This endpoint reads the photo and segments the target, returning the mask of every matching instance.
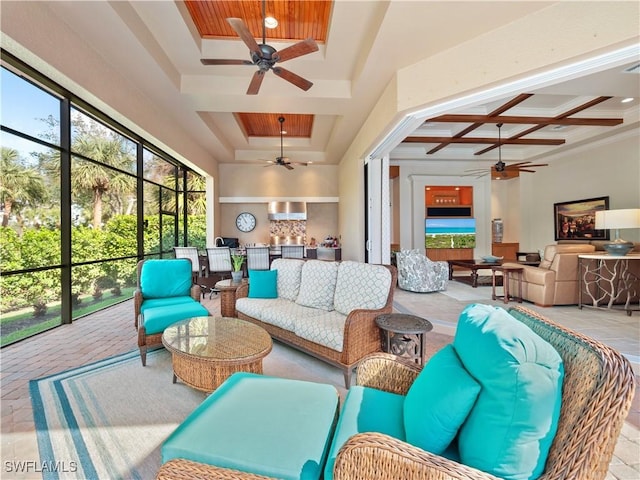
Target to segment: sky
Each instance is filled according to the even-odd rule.
[[[0,82],[0,120],[3,125],[28,134],[37,138],[48,129],[47,125],[39,119],[46,118],[50,115],[59,120],[60,108],[60,101],[55,97],[27,82],[6,69],[2,67]],[[6,133],[2,131],[1,143],[3,147],[13,148],[19,151],[21,157],[27,160],[31,158],[29,153],[35,151],[46,151],[47,149],[31,142]]]

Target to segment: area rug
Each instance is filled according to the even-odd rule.
[[[40,457],[44,479],[153,479],[161,465],[160,449],[163,441],[204,399],[206,395],[181,383],[172,384],[171,354],[163,349],[148,352],[147,367],[141,367],[138,350],[29,382]],[[263,361],[263,374],[333,384],[343,399],[346,393],[342,371],[301,352],[274,341],[273,350]],[[451,337],[429,333],[428,356],[450,341]]]

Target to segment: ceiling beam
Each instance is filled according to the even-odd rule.
[[[461,138],[449,137],[433,137],[411,136],[405,138],[403,143],[437,143],[458,144],[493,144],[499,141],[497,137],[465,137]],[[565,143],[565,139],[530,139],[515,138],[511,139],[502,139],[500,144],[525,145],[561,145]]]
[[[554,125],[604,126],[615,126],[623,123],[623,118],[569,118],[547,117],[523,116],[500,116],[457,114],[448,114],[429,119],[427,122],[454,123],[495,123],[518,124],[535,124],[543,126]]]
[[[515,106],[534,95],[532,94],[521,94],[499,107],[490,113],[489,116],[495,116],[505,112]],[[483,125],[483,122],[476,122],[452,136],[454,138],[460,138]],[[432,155],[452,142],[446,141],[427,152],[427,153]]]

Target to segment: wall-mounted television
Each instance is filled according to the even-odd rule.
[[[476,240],[476,223],[475,218],[425,218],[425,246],[428,249],[457,248],[475,248]]]

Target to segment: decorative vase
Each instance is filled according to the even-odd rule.
[[[492,225],[493,243],[502,243],[503,235],[503,221],[499,218],[495,218],[497,219],[492,220]]]
[[[232,282],[234,283],[240,283],[243,277],[243,272],[241,271],[233,271],[231,272],[232,278]]]

